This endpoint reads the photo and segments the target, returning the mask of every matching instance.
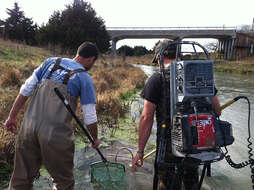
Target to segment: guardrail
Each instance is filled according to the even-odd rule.
[[[235,30],[238,28],[236,27],[106,27],[106,30]]]

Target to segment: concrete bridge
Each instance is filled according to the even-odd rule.
[[[224,59],[231,59],[234,55],[236,51],[234,47],[235,47],[237,37],[237,33],[236,27],[108,27],[107,30],[111,38],[112,42],[112,51],[113,55],[116,55],[116,45],[117,41],[124,39],[147,39],[162,38],[175,40],[180,39],[182,40],[186,38],[213,38],[219,40],[219,45],[218,50],[223,53]]]

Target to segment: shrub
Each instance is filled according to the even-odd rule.
[[[7,67],[1,76],[1,78],[0,83],[2,87],[13,86],[17,86],[15,85],[19,86],[20,84],[20,74],[19,70],[15,69],[17,68]]]

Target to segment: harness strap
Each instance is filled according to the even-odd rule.
[[[69,78],[73,75],[77,73],[83,72],[87,72],[83,69],[78,69],[71,71],[69,70],[67,74],[66,73],[65,77],[63,81],[63,84],[67,84],[69,80]]]
[[[60,65],[62,58],[57,58],[56,62],[53,67],[48,76],[47,75],[47,79],[51,79],[50,78],[55,71],[63,67],[60,66]]]
[[[68,82],[71,76],[77,73],[82,72],[87,72],[83,69],[70,70],[65,68],[60,65],[62,58],[57,58],[56,62],[52,69],[47,77],[47,79],[50,79],[53,73],[57,70],[58,70],[58,69],[67,71],[67,73],[64,78],[63,83],[63,84],[67,85]]]

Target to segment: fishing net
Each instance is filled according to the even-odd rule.
[[[108,162],[97,162],[90,165],[91,171],[91,181],[94,185],[99,187],[99,189],[108,190],[126,190],[125,166],[123,164],[110,162],[106,161]]]

